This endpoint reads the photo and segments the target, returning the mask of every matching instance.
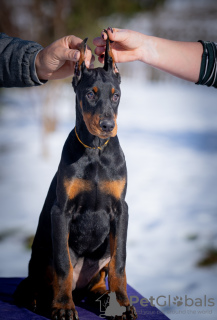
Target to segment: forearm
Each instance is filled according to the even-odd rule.
[[[140,60],[154,67],[169,73],[177,77],[193,82],[197,82],[199,78],[202,57],[203,51],[203,47],[201,43],[197,42],[187,42],[175,41],[149,36],[144,35],[144,40],[143,45],[141,49],[140,56]]]

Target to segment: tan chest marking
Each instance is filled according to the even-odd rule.
[[[126,183],[126,179],[121,179],[123,180],[107,181],[100,182],[99,187],[101,192],[114,196],[118,201],[120,199]]]
[[[80,193],[86,191],[91,191],[92,187],[92,182],[87,180],[81,179],[76,178],[72,180],[65,180],[64,182],[64,186],[67,194],[70,200],[74,198]]]

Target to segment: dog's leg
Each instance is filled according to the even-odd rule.
[[[88,302],[92,305],[100,306],[99,305],[99,303],[97,301],[97,299],[108,293],[108,291],[106,287],[106,279],[108,272],[108,264],[100,270],[92,279],[87,289],[88,298]]]
[[[35,312],[36,308],[36,295],[37,295],[34,289],[35,288],[34,281],[33,283],[29,277],[27,277],[20,283],[16,289],[16,290],[13,295],[14,300],[17,305],[25,307],[34,312]]]
[[[128,208],[126,202],[120,202],[120,207],[117,211],[114,218],[111,222],[110,241],[111,256],[111,260],[109,266],[108,279],[110,292],[115,292],[118,303],[122,306],[126,307],[126,312],[124,312],[122,316],[116,317],[114,318],[119,319],[136,319],[137,315],[134,307],[130,306],[129,299],[127,293],[127,284],[125,268],[126,258],[126,243],[127,237],[128,215]]]
[[[68,320],[74,319],[78,320],[78,316],[72,297],[73,266],[72,265],[69,250],[68,240],[69,236],[69,227],[70,217],[59,209],[58,205],[54,205],[52,209],[51,216],[52,231],[53,251],[53,266],[54,270],[53,277],[53,284],[52,282],[53,290],[52,317],[52,319],[57,320],[63,319]]]

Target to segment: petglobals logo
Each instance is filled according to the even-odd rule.
[[[215,306],[215,302],[214,298],[211,298],[206,295],[196,298],[191,297],[186,294],[185,296],[181,296],[161,295],[157,297],[150,296],[149,299],[137,296],[138,295],[130,296],[129,298],[131,307],[134,305],[137,310],[137,314],[150,315],[157,315],[165,312],[165,314],[182,314],[195,315],[200,314],[207,315],[212,314],[212,309],[210,308]],[[116,297],[116,293],[108,291],[95,301],[99,303],[100,318],[113,317],[123,317],[123,315],[126,315],[126,308],[118,304]],[[150,306],[156,308],[151,309]],[[165,311],[162,310],[165,306]]]
[[[214,298],[208,298],[206,294],[202,297],[198,298],[192,298],[187,295],[183,297],[181,297],[177,296],[173,297],[170,295],[167,296],[161,295],[155,298],[152,296],[148,299],[144,298],[140,299],[136,296],[131,296],[130,298],[131,306],[132,304],[141,303],[139,304],[143,307],[147,307],[149,305],[150,305],[154,307],[170,307],[176,305],[174,306],[181,307],[181,306],[188,307],[214,307],[215,303]]]

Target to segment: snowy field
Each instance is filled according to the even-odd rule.
[[[207,250],[217,246],[217,102],[215,89],[196,86],[192,84],[143,84],[122,79],[122,95],[118,119],[119,130],[118,135],[125,154],[128,168],[128,188],[127,199],[130,217],[127,252],[127,269],[128,283],[147,298],[154,297],[158,302],[157,306],[171,319],[210,320],[217,319],[217,297],[216,293],[217,277],[217,266],[198,268],[196,263],[203,258]],[[35,232],[39,215],[51,180],[57,168],[63,144],[69,132],[73,128],[75,119],[74,108],[74,94],[70,84],[55,90],[47,86],[22,90],[8,89],[3,92],[0,113],[0,201],[1,205],[0,218],[0,277],[13,277],[26,276],[30,252],[25,249],[24,239]],[[42,134],[41,115],[46,90],[53,92],[48,103],[54,104],[59,121],[57,129],[54,133],[47,135]],[[42,147],[46,148],[47,156],[43,157]],[[208,307],[208,299],[214,303]],[[179,306],[181,300],[188,303]]]

